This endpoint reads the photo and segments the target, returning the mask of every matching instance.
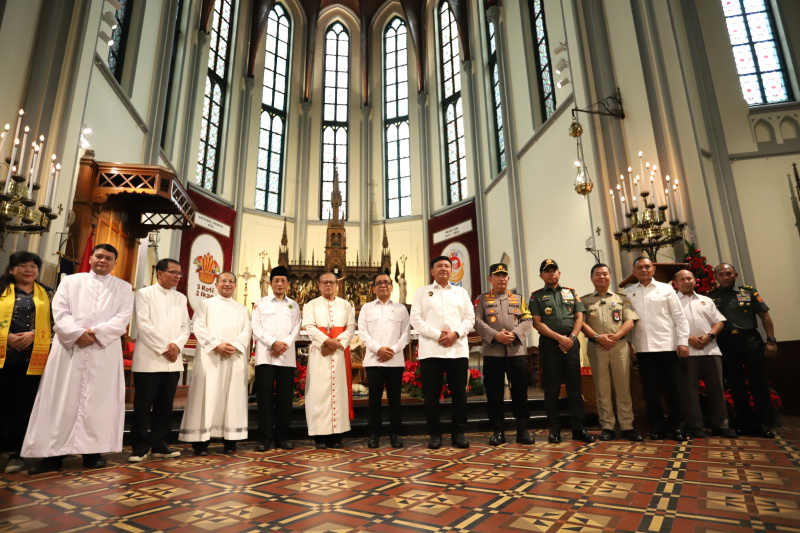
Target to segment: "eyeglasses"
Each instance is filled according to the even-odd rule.
[[[319,284],[325,286],[330,286],[335,285],[339,282],[335,281],[320,281]]]
[[[391,286],[393,282],[389,281],[381,281],[375,283],[375,286]]]
[[[183,275],[181,271],[169,270],[164,272],[166,272],[166,273],[174,276],[176,275],[180,277],[184,276]]]

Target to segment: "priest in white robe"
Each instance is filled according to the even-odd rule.
[[[307,303],[303,309],[303,327],[312,340],[308,358],[305,405],[308,432],[314,439],[318,449],[343,447],[342,434],[350,430],[350,421],[353,417],[352,400],[352,381],[349,348],[350,341],[354,334],[356,322],[353,306],[347,301],[336,296],[338,289],[338,278],[332,273],[321,274],[318,282],[321,296]]]
[[[121,452],[124,420],[124,385],[121,336],[126,333],[133,309],[134,299],[131,284],[110,275],[116,264],[117,250],[109,244],[98,244],[93,250],[89,262],[92,271],[66,277],[59,286],[52,302],[55,335],[48,361],[43,373],[21,453],[22,457],[43,457],[28,472],[33,475],[60,468],[64,455],[83,454],[83,465],[88,468],[102,468],[106,464],[100,453]]]
[[[193,330],[198,342],[185,410],[180,429],[179,440],[192,443],[196,455],[207,455],[210,438],[222,438],[225,453],[235,453],[237,441],[247,439],[248,417],[248,366],[251,331],[250,316],[245,306],[232,299],[236,286],[236,275],[226,271],[218,276],[216,282],[217,295],[200,302],[193,317]]]

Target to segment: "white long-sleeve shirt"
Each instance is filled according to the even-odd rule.
[[[724,322],[726,319],[719,311],[711,299],[705,296],[694,293],[689,297],[681,293],[679,298],[689,325],[689,335],[693,337],[699,337],[709,333],[713,325],[719,322]],[[717,355],[723,355],[717,344],[716,340],[713,340],[701,350],[689,346],[689,356]]]
[[[429,357],[450,358],[467,358],[469,354],[467,335],[472,330],[475,320],[474,307],[469,295],[464,288],[448,284],[445,288],[436,283],[418,289],[414,296],[410,316],[410,322],[412,326],[419,334],[419,350],[418,359],[424,359]],[[455,331],[460,336],[451,347],[447,348],[438,345],[438,339],[443,331]]]
[[[405,365],[403,350],[408,343],[409,337],[409,314],[404,305],[388,300],[385,304],[377,299],[362,306],[359,316],[358,323],[359,334],[366,347],[366,355],[363,362],[364,367],[380,366],[389,367],[401,367]],[[377,351],[384,346],[391,348],[395,354],[389,361],[379,361]]]
[[[276,366],[296,367],[296,340],[300,332],[301,324],[301,315],[298,303],[287,297],[278,300],[274,295],[264,297],[257,301],[253,309],[251,325],[256,345],[256,365],[269,364]],[[280,357],[275,357],[270,354],[271,347],[277,340],[289,344],[287,349]]]
[[[688,346],[689,325],[680,302],[675,291],[671,285],[653,280],[647,287],[639,283],[625,287],[625,293],[640,318],[633,329],[633,342],[636,352],[652,352],[675,351],[679,345]]]
[[[137,333],[137,340],[134,350],[132,368],[133,372],[179,372],[183,370],[183,362],[180,356],[172,363],[163,354],[170,343],[175,343],[182,352],[190,334],[190,324],[186,296],[174,290],[169,290],[156,284],[135,291],[134,319]]]

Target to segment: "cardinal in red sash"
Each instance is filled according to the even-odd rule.
[[[336,296],[338,289],[338,278],[333,272],[320,275],[318,282],[321,296],[304,305],[302,326],[311,338],[312,342],[308,359],[305,404],[308,432],[314,439],[318,449],[343,447],[342,434],[350,430],[350,420],[354,417],[352,399],[352,377],[349,345],[355,331],[355,315],[353,307],[349,302]]]

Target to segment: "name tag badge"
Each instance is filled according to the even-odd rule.
[[[612,310],[612,317],[615,323],[616,322],[620,322],[621,320],[621,312],[622,311],[614,309],[616,310]]]

